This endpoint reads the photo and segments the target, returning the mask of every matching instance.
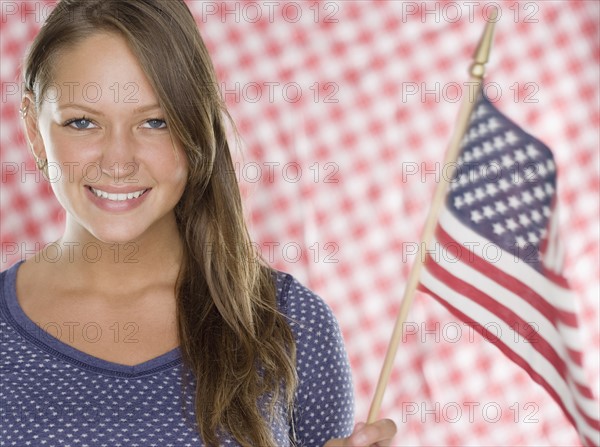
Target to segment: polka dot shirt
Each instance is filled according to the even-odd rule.
[[[61,341],[56,330],[44,330],[30,320],[20,307],[15,292],[17,264],[0,274],[0,445],[8,447],[42,446],[55,447],[195,447],[204,445],[196,430],[191,388],[184,394],[182,390],[182,366],[179,348],[140,364],[131,366],[106,361],[80,351]],[[278,307],[288,318],[297,343],[297,370],[300,382],[295,398],[292,421],[288,421],[281,405],[271,426],[278,446],[321,446],[329,439],[348,436],[352,432],[354,400],[349,364],[337,323],[329,307],[318,297],[288,274],[277,273]],[[239,444],[225,434],[220,439],[221,445],[234,446]]]

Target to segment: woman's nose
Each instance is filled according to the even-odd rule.
[[[107,135],[103,147],[100,163],[103,173],[112,177],[116,181],[130,176],[136,172],[137,162],[136,158],[137,148],[137,144],[132,132],[125,129],[112,129]]]

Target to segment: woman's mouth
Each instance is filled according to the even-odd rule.
[[[145,193],[150,189],[148,188],[130,192],[115,193],[111,193],[106,191],[88,186],[89,189],[95,196],[112,201],[124,201],[129,200],[136,199]]]

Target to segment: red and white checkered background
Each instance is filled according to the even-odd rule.
[[[243,137],[236,171],[243,190],[252,234],[270,263],[297,276],[330,304],[339,320],[351,359],[357,396],[357,419],[365,419],[428,208],[462,97],[467,93],[467,68],[492,4],[502,6],[487,74],[488,94],[501,111],[552,148],[557,162],[562,232],[566,247],[566,272],[576,293],[588,378],[597,397],[599,389],[599,126],[600,3],[594,1],[518,2],[401,2],[397,1],[217,2],[188,1],[213,58],[232,115]],[[500,351],[461,323],[431,297],[419,293],[409,314],[407,326],[412,334],[401,344],[381,413],[399,423],[396,445],[550,445],[579,444],[577,435],[552,399]],[[1,39],[1,158],[2,164],[1,217],[2,269],[61,234],[63,215],[48,185],[34,174],[34,165],[24,142],[17,113],[20,93],[19,68],[21,57],[55,2],[2,2]]]

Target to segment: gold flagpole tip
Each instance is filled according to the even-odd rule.
[[[485,65],[488,61],[491,49],[495,24],[498,20],[498,9],[493,6],[492,11],[474,55],[474,61],[470,69],[471,76],[482,79],[485,71]]]

